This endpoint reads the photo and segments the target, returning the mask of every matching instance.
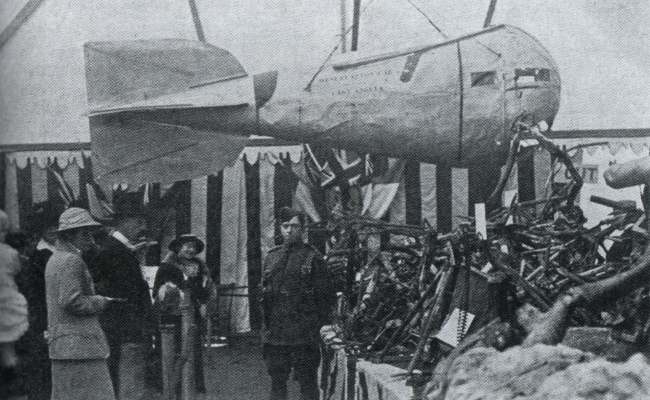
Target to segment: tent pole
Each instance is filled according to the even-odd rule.
[[[0,209],[5,210],[5,204],[6,182],[6,170],[7,166],[6,159],[6,152],[0,152]]]

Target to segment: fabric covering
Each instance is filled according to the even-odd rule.
[[[321,349],[321,366],[319,370],[319,382],[322,400],[343,400],[350,397],[346,394],[348,386],[348,381],[355,377],[349,375],[354,373],[353,363],[351,363],[344,348],[335,349],[328,346]]]
[[[356,364],[356,398],[363,399],[394,400],[404,400],[413,398],[413,391],[411,387],[406,385],[405,375],[405,370],[386,364],[374,364],[368,361],[362,360],[358,360]]]
[[[239,159],[234,167],[224,170],[222,205],[222,246],[220,275],[222,284],[229,284],[234,283],[236,287],[244,287],[234,293],[246,296],[248,284],[247,233],[245,176],[243,165],[244,160]],[[225,298],[221,308],[228,314],[231,329],[237,332],[245,332],[250,331],[248,297],[231,296]]]
[[[93,151],[95,174],[98,180],[105,180],[111,183],[143,184],[149,182],[173,182],[179,180],[199,177],[232,165],[236,160],[248,141],[247,137],[230,135],[223,133],[206,132],[172,125],[148,122],[146,116],[125,121],[121,124],[106,123],[103,116],[90,117],[90,124],[93,134]],[[129,152],[128,149],[138,149],[138,152]]]

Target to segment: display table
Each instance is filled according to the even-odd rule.
[[[337,329],[333,326],[324,326],[321,330],[321,338],[323,342],[321,349],[321,363],[319,371],[320,400],[410,400],[415,399],[413,387],[406,385],[406,370],[388,364],[374,363],[348,354],[342,341],[336,338]]]
[[[387,364],[378,364],[348,356],[344,349],[338,349],[324,348],[320,373],[321,400],[410,400],[414,398],[413,388],[406,385],[406,370]]]
[[[356,360],[355,399],[360,400],[409,400],[413,398],[413,388],[406,385],[406,370],[387,364],[376,364],[362,359]]]
[[[355,360],[347,355],[344,348],[333,348],[326,346],[322,348],[321,366],[319,372],[319,380],[322,400],[355,400]]]

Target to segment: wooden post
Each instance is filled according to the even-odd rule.
[[[524,148],[519,157],[517,163],[518,172],[517,176],[518,180],[518,200],[519,202],[535,200],[535,182],[534,159],[534,148]]]
[[[5,206],[6,186],[6,170],[7,166],[6,159],[6,153],[0,151],[0,209],[6,210]]]
[[[180,400],[193,400],[196,398],[195,377],[195,363],[194,348],[196,327],[194,317],[194,309],[189,303],[188,306],[183,308],[182,312],[181,333],[181,352],[183,360],[181,380],[181,395]]]
[[[163,400],[194,400],[196,396],[194,373],[194,337],[196,328],[194,318],[194,311],[188,295],[181,300],[180,311],[180,325],[174,324],[161,324],[160,328],[163,374]]]
[[[191,232],[191,205],[192,201],[191,196],[191,180],[187,180],[183,181],[175,182],[173,189],[176,190],[174,208],[175,206],[175,219],[176,235],[186,234]]]
[[[173,377],[175,357],[176,355],[176,332],[177,326],[173,324],[161,324],[160,327],[162,363],[163,385],[163,399],[168,400],[174,400],[176,397],[176,388],[173,384],[174,380]]]

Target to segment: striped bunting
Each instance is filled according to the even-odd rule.
[[[231,167],[214,175],[176,183],[162,194],[159,184],[147,189],[146,196],[151,206],[171,207],[173,211],[173,229],[165,231],[161,243],[161,256],[167,251],[167,243],[177,234],[194,233],[207,243],[203,256],[215,279],[222,283],[234,283],[239,288],[233,292],[236,296],[225,296],[221,306],[222,317],[229,321],[230,329],[240,332],[258,328],[260,324],[256,289],[261,275],[261,263],[268,250],[279,243],[279,228],[276,218],[277,211],[283,206],[296,207],[304,205],[296,194],[301,182],[299,177],[304,171],[302,160],[293,153],[277,148],[272,155],[252,152],[241,158]],[[466,220],[466,216],[471,215],[472,195],[484,196],[489,186],[486,180],[493,175],[482,168],[475,171],[418,163],[403,163],[396,181],[394,199],[388,206],[387,218],[392,222],[416,224],[424,220],[442,232],[447,232]],[[13,164],[7,166],[5,203],[11,217],[27,215],[35,202],[47,200],[57,202],[61,200],[56,188],[57,177],[30,161],[23,169]],[[85,158],[80,169],[76,163],[68,163],[65,169],[55,165],[51,168],[63,177],[79,201],[88,205],[88,184],[92,182],[92,162]],[[375,208],[382,203],[375,186]],[[396,164],[397,160],[390,160],[388,167]],[[372,196],[368,191],[364,196]],[[322,205],[312,205],[320,209]]]

